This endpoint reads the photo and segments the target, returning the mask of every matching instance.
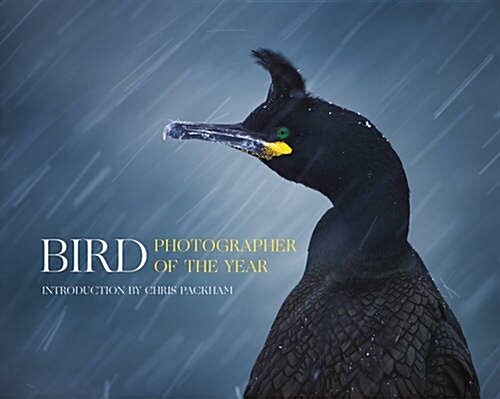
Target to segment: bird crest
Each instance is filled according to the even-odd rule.
[[[276,99],[285,97],[298,98],[303,97],[306,95],[304,79],[290,61],[280,54],[267,49],[259,49],[255,50],[252,50],[252,54],[256,59],[258,64],[265,68],[270,73],[272,80],[268,93],[267,101],[271,101]]]

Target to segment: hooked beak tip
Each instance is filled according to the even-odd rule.
[[[162,137],[163,141],[167,141],[168,137],[179,139],[182,138],[182,129],[180,129],[180,127],[179,123],[175,122],[171,122],[165,126],[162,133]]]

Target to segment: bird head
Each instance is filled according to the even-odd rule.
[[[367,119],[357,114],[310,95],[306,90],[304,79],[296,68],[282,55],[266,49],[253,50],[253,55],[259,64],[265,68],[272,77],[266,100],[250,113],[243,122],[234,124],[215,124],[182,122],[178,121],[168,124],[163,131],[163,138],[196,139],[221,143],[250,154],[260,159],[270,168],[286,179],[303,184],[321,192],[330,198],[343,191],[356,190],[365,181],[369,184],[377,175],[382,176],[381,170],[388,168],[399,160],[385,139]]]

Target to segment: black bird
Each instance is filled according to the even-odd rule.
[[[306,93],[304,78],[283,55],[262,48],[253,53],[258,63],[268,70],[272,78],[266,101],[255,109],[241,124],[221,125],[174,122],[164,128],[164,138],[199,139],[223,143],[258,157],[270,168],[286,179],[303,184],[320,192],[329,198],[335,206],[325,213],[315,228],[309,245],[307,264],[303,277],[284,302],[252,370],[245,397],[269,398],[274,397],[305,398],[390,397],[461,398],[479,397],[479,384],[461,327],[436,287],[420,257],[407,241],[409,218],[409,189],[401,161],[387,140],[367,118]]]

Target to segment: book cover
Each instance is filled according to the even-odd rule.
[[[0,397],[5,399],[172,398],[480,397],[495,398],[499,396],[499,133],[500,113],[498,1],[119,1],[5,0],[0,2],[1,152]]]

